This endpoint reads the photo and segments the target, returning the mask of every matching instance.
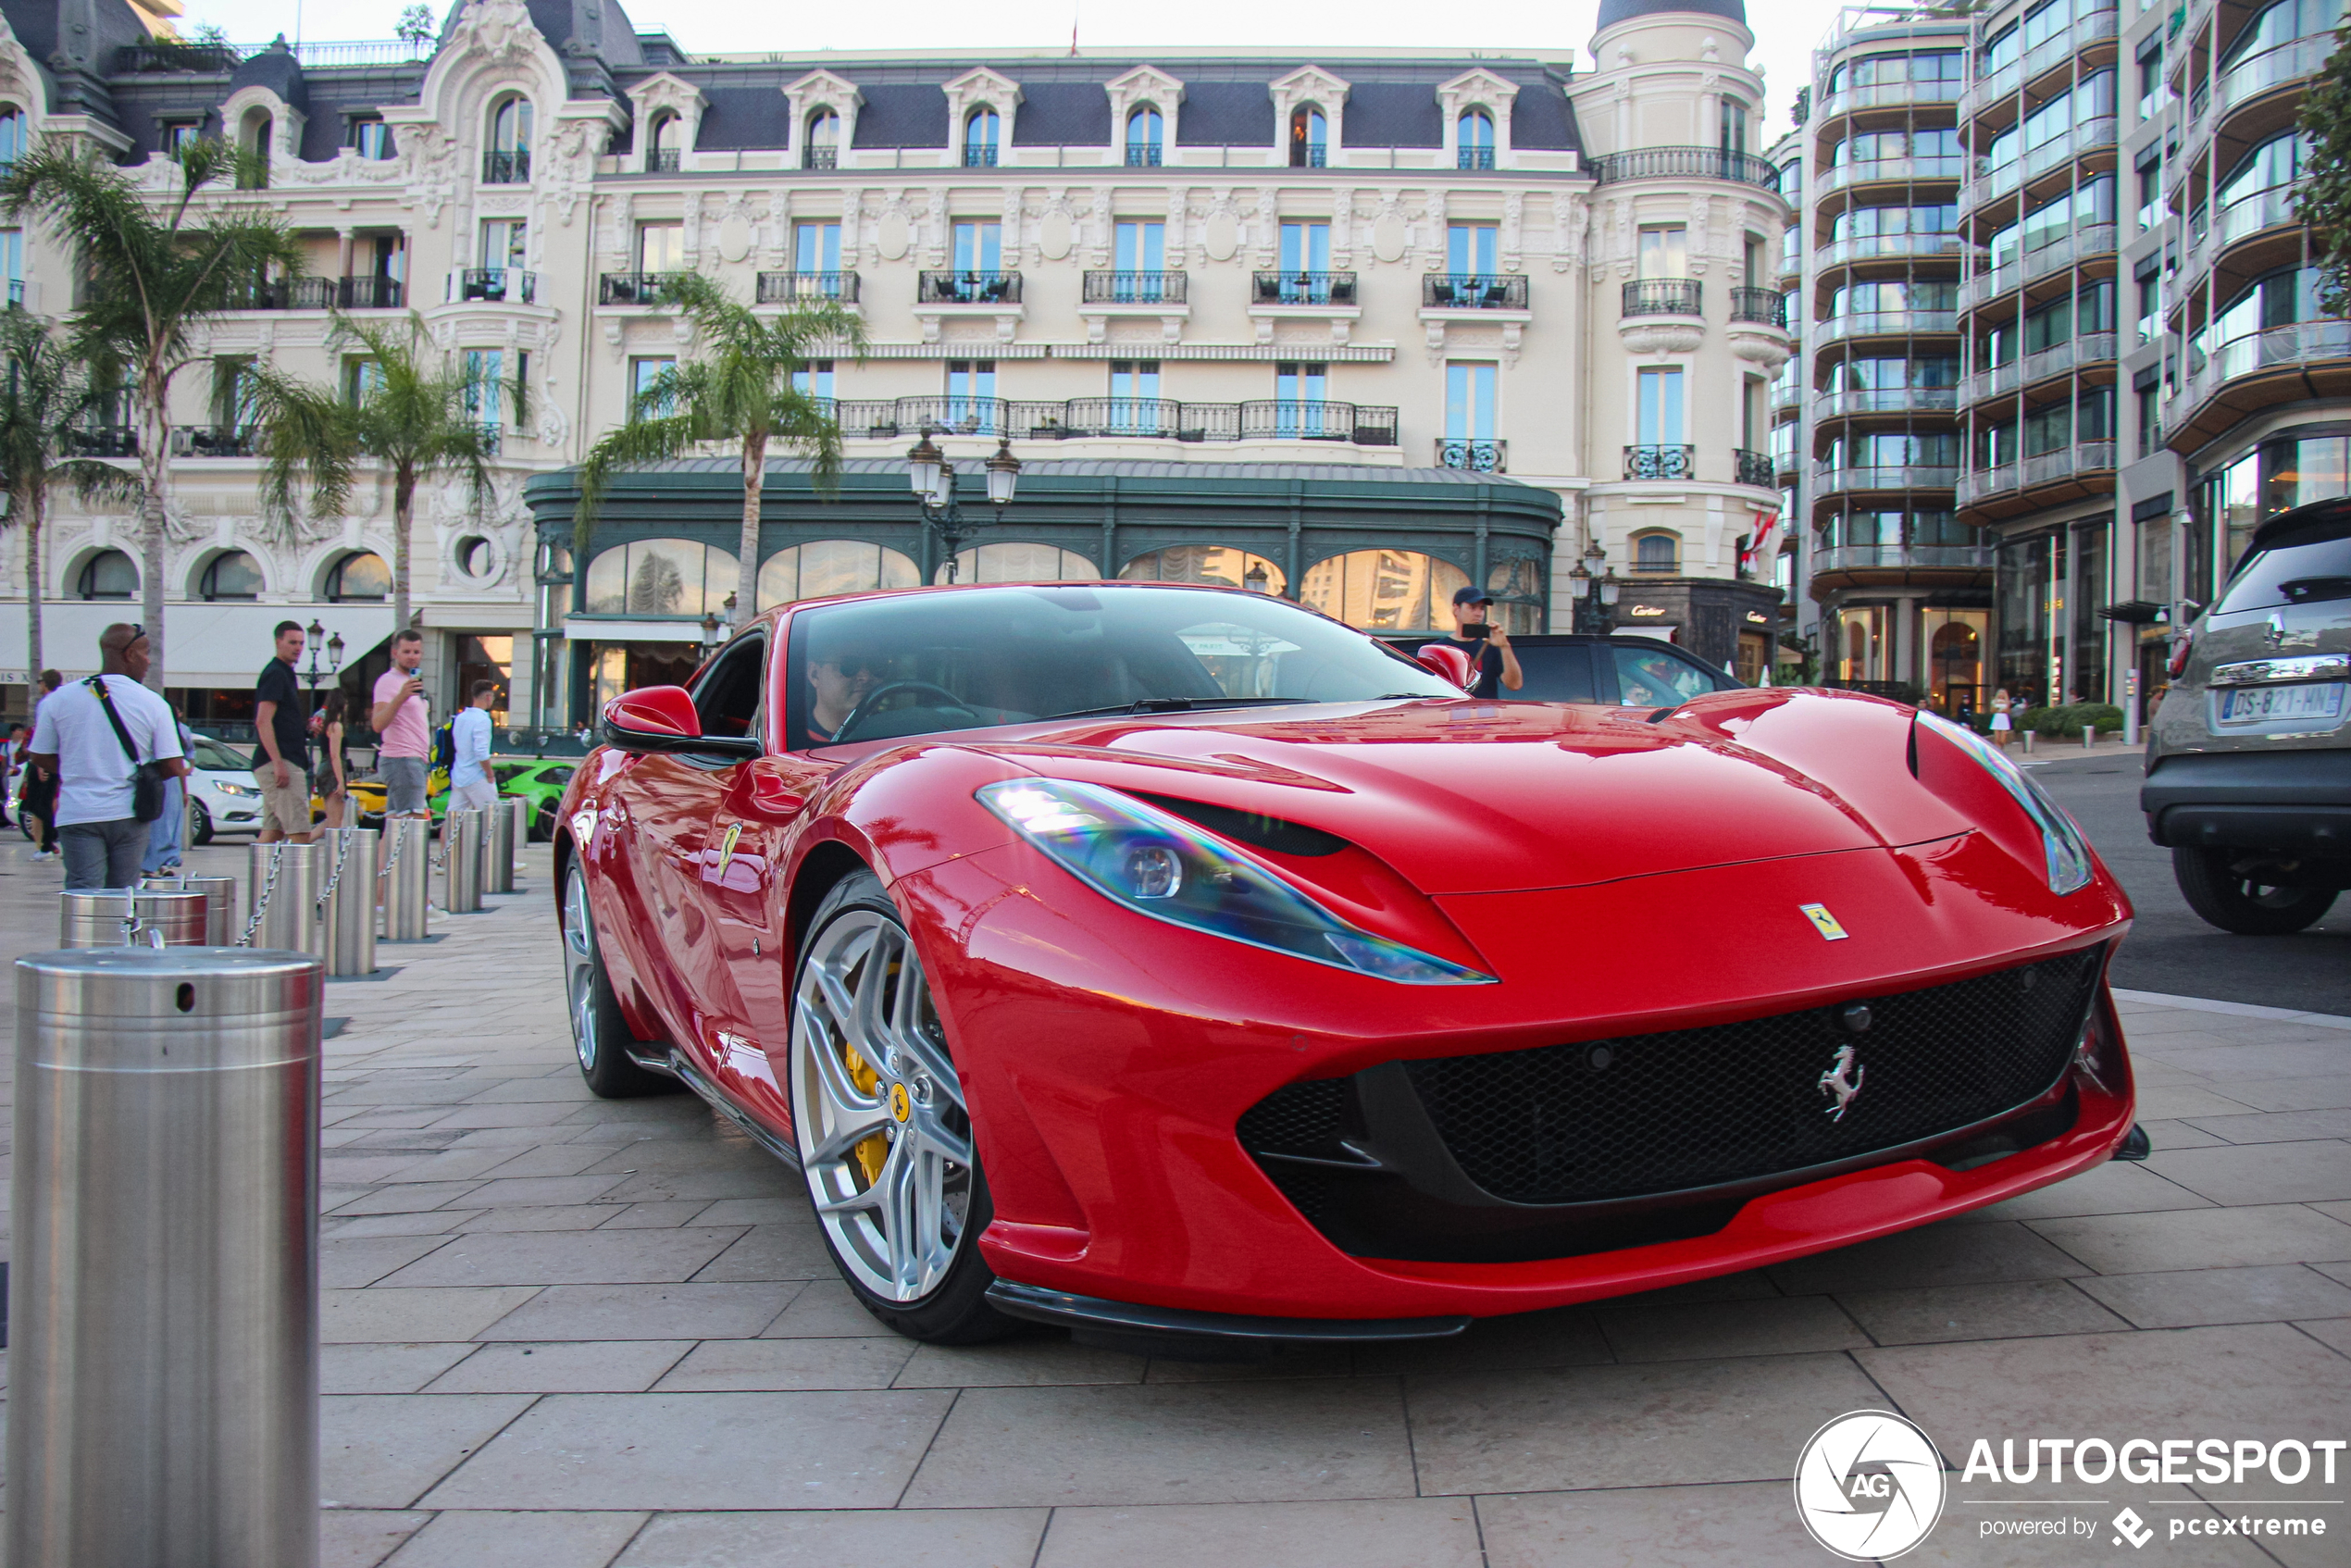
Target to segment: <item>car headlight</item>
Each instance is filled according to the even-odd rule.
[[[2048,885],[2053,892],[2065,895],[2088,884],[2092,877],[2092,861],[2087,842],[2070,815],[2043,791],[2036,782],[1996,747],[1972,730],[1922,710],[1916,720],[1951,741],[1988,771],[2020,803],[2042,833]]]
[[[255,787],[236,782],[221,780],[214,782],[211,787],[219,794],[227,796],[253,796],[259,793]]]
[[[1126,907],[1168,923],[1404,985],[1491,984],[1495,977],[1363,930],[1331,913],[1242,852],[1168,813],[1113,790],[1077,782],[1035,778],[989,784],[976,792],[979,802],[1065,870]]]

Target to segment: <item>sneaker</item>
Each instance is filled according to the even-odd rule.
[[[56,852],[37,851],[30,857],[35,861],[43,861],[56,858]]]

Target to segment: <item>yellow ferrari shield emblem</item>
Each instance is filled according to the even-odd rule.
[[[1801,911],[1824,939],[1831,941],[1846,940],[1848,934],[1826,907],[1819,903],[1808,903],[1799,906]]]
[[[889,1098],[889,1110],[896,1121],[902,1124],[908,1120],[911,1114],[911,1099],[903,1083],[893,1083],[890,1087]]]
[[[728,826],[724,834],[715,867],[715,876],[723,879],[742,831],[741,825],[737,823]]]

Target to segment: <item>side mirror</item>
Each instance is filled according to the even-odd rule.
[[[601,740],[619,750],[636,753],[672,753],[750,756],[759,754],[756,740],[704,736],[690,694],[678,686],[655,686],[628,691],[604,704]]]
[[[1425,668],[1466,692],[1474,683],[1476,678],[1466,653],[1461,649],[1441,643],[1431,643],[1417,650],[1414,660]]]

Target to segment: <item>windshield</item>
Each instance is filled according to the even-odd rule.
[[[244,772],[252,770],[250,761],[243,755],[231,753],[218,743],[207,738],[198,738],[189,754],[191,765],[199,770]]]
[[[787,663],[792,747],[928,734],[1094,712],[1162,711],[1286,702],[1351,702],[1395,696],[1460,696],[1458,689],[1367,636],[1282,600],[1258,593],[1158,586],[1104,584],[1064,587],[989,587],[857,601],[802,611],[794,618]]]
[[[2287,541],[2252,554],[2240,566],[2213,613],[2217,615],[2273,608],[2333,600],[2351,599],[2351,518],[2288,535]]]

